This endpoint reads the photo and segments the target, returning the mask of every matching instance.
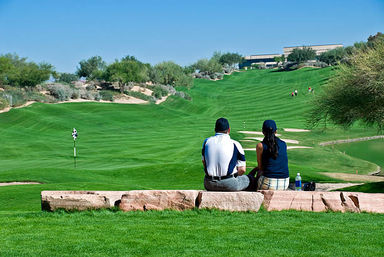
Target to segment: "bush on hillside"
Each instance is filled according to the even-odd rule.
[[[49,84],[48,86],[47,84],[47,89],[50,93],[53,96],[59,101],[65,101],[71,98],[73,93],[73,89],[68,85],[64,84]]]
[[[192,99],[190,95],[187,93],[183,91],[177,91],[175,94],[175,95],[185,99],[187,100],[191,100]]]
[[[149,96],[144,94],[140,92],[132,91],[125,91],[124,93],[130,96],[141,99],[145,101],[154,102],[156,102],[156,100],[153,96]]]
[[[109,101],[113,102],[114,101],[114,97],[112,92],[108,90],[103,90],[99,92],[101,99],[105,101]]]

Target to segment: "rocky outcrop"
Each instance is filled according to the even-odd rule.
[[[163,210],[168,209],[177,210],[182,211],[180,210],[193,209],[196,205],[196,201],[199,191],[195,190],[137,190],[133,191],[129,191],[121,197],[120,209],[124,211],[132,211],[139,210],[143,211],[148,210]]]
[[[256,212],[259,210],[264,198],[262,193],[254,192],[213,192],[203,191],[199,193],[198,200],[198,205],[199,209],[215,209],[231,211],[252,211]]]
[[[278,191],[262,190],[261,192],[264,196],[264,208],[269,211],[278,210],[276,211],[285,210],[296,210],[320,212],[324,211],[355,212],[367,212],[384,213],[384,194],[372,194],[348,192],[320,192],[300,191],[302,192],[294,191]]]
[[[84,210],[93,209],[110,208],[119,205],[122,195],[128,191],[41,191],[41,200],[42,210],[53,211],[58,209],[75,210]]]

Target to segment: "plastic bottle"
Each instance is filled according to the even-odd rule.
[[[295,179],[295,189],[296,191],[300,191],[302,190],[301,186],[302,186],[300,173],[297,173],[297,175]]]

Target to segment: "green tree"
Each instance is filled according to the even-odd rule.
[[[76,75],[86,78],[88,80],[100,79],[106,67],[106,63],[104,62],[100,56],[94,56],[90,58],[89,59],[80,61],[79,63],[79,67],[77,67]]]
[[[153,82],[167,85],[180,86],[187,86],[187,87],[191,86],[192,82],[192,78],[186,74],[185,73],[183,67],[182,67],[175,63],[171,61],[166,61],[168,62],[163,62],[158,64],[154,66],[154,72],[156,75],[156,80]]]
[[[145,82],[149,80],[148,71],[148,65],[138,61],[135,57],[131,56],[126,56],[119,61],[117,60],[113,63],[107,66],[104,73],[102,77],[107,81],[112,82],[118,82],[120,88],[123,92],[123,86],[129,82]]]
[[[344,48],[343,47],[340,47],[324,52],[318,57],[319,61],[321,61],[326,63],[329,65],[335,65],[337,64],[344,59],[347,54]]]
[[[199,70],[201,72],[205,72],[209,74],[212,74],[216,72],[222,72],[223,68],[221,64],[217,61],[214,59],[209,59],[211,60],[205,59],[200,59],[193,65],[195,69]]]
[[[351,56],[348,64],[340,64],[335,76],[330,81],[328,85],[323,92],[315,98],[309,122],[311,126],[317,126],[322,120],[326,123],[329,119],[336,124],[348,127],[360,120],[369,126],[376,126],[382,131],[384,124],[384,77],[383,73],[384,67],[384,42],[377,42],[374,47],[366,49],[361,49]]]
[[[380,32],[379,31],[376,35],[372,36],[372,35],[368,37],[367,44],[368,47],[374,47],[375,45],[376,44],[384,41],[384,34]]]
[[[29,87],[33,87],[49,79],[54,72],[54,68],[51,64],[43,63],[37,64],[33,62],[26,62],[27,58],[21,58],[15,54],[7,54],[0,57],[0,84],[7,84],[12,86]]]
[[[75,74],[69,73],[58,73],[57,76],[56,81],[61,82],[70,83],[74,81],[76,81],[80,78]]]
[[[306,61],[315,59],[316,56],[316,52],[311,48],[309,48],[304,46],[301,48],[294,48],[292,52],[288,55],[287,60],[291,62],[300,63],[306,62]]]
[[[233,66],[242,62],[243,58],[240,54],[236,53],[229,53],[229,52],[222,55],[221,56],[219,60],[219,63],[223,65],[228,64],[226,65]]]

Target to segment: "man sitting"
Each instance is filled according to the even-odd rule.
[[[246,164],[244,151],[239,142],[231,139],[229,135],[230,129],[228,120],[224,118],[220,118],[216,121],[215,128],[216,135],[205,139],[202,150],[202,160],[205,172],[204,185],[206,190],[213,191],[239,191],[251,188],[250,184],[253,184],[253,177],[244,175],[246,168]]]

